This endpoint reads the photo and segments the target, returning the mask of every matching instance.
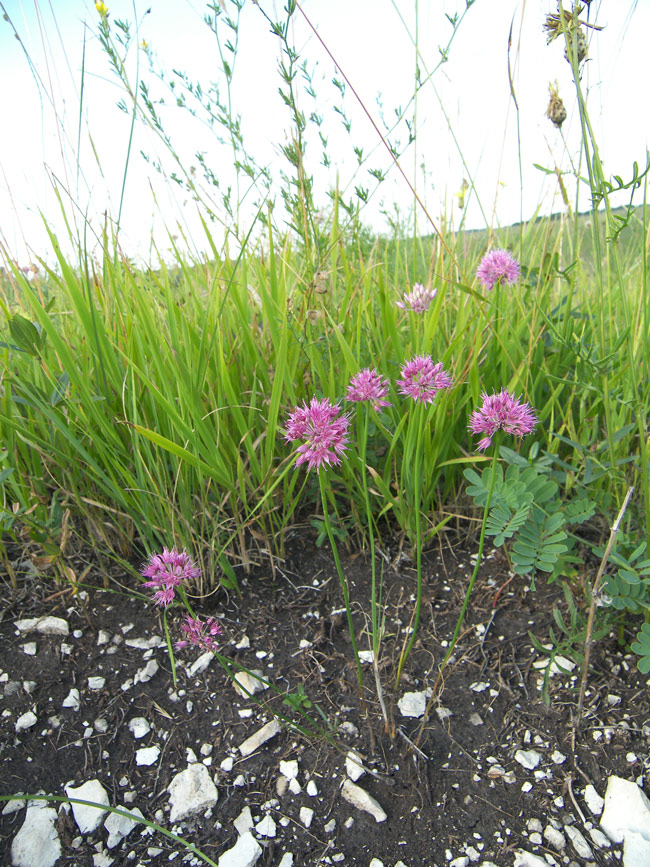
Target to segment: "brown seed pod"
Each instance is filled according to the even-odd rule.
[[[554,85],[549,83],[550,100],[546,111],[546,115],[557,128],[561,128],[563,122],[566,120],[567,112],[563,102],[559,95],[557,81]]]
[[[582,27],[578,26],[573,30],[569,29],[567,32],[567,37],[564,54],[566,60],[571,63],[573,52],[574,38],[576,47],[577,59],[579,65],[586,59],[588,52],[588,47],[586,37]]]

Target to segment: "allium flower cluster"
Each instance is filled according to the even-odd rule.
[[[203,650],[211,652],[215,650],[218,645],[214,637],[222,633],[222,629],[215,617],[209,617],[205,622],[186,614],[185,621],[181,624],[181,628],[188,638],[180,640],[175,644],[175,649],[182,649],[188,646],[189,644],[197,646]]]
[[[486,434],[476,446],[482,451],[491,445],[492,438],[497,431],[501,429],[510,434],[522,436],[532,432],[538,421],[537,417],[528,403],[523,403],[512,395],[504,388],[499,394],[482,394],[483,403],[480,409],[471,414],[469,428],[473,434]]]
[[[486,291],[492,291],[497,284],[513,285],[520,279],[520,266],[516,259],[506,250],[496,249],[487,253],[480,262],[477,271],[477,276]]]
[[[306,403],[294,409],[287,421],[285,439],[290,442],[300,440],[304,440],[297,450],[296,466],[306,462],[309,470],[315,468],[318,473],[323,464],[338,465],[341,461],[340,457],[347,448],[348,442],[349,414],[341,414],[340,407],[326,398],[321,400],[313,397],[308,407]]]
[[[400,393],[411,397],[414,401],[433,402],[438,391],[442,389],[451,387],[452,383],[449,375],[443,368],[442,363],[434,363],[430,356],[425,355],[416,357],[401,366],[401,379],[397,380]]]
[[[390,406],[390,403],[384,399],[388,391],[388,381],[383,377],[373,368],[365,368],[351,378],[346,395],[347,400],[355,402],[370,402],[375,410],[379,411],[383,407]]]
[[[404,293],[402,301],[396,302],[398,307],[410,310],[416,313],[423,313],[428,310],[437,293],[436,289],[431,290],[421,284],[416,283],[410,293]]]
[[[200,574],[200,569],[194,564],[185,550],[178,552],[174,547],[170,550],[163,548],[163,553],[152,555],[147,563],[141,570],[142,575],[151,580],[144,582],[144,586],[156,589],[152,600],[157,604],[166,608],[175,598],[175,590],[182,582],[197,578]]]

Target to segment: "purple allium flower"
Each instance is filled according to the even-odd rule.
[[[388,391],[388,381],[383,377],[373,368],[365,368],[356,375],[351,378],[346,395],[347,400],[355,402],[362,402],[367,401],[371,403],[374,409],[378,411],[383,407],[390,406],[390,403],[384,399]]]
[[[480,262],[477,271],[477,277],[487,291],[491,291],[497,284],[513,285],[520,279],[520,266],[516,259],[506,250],[496,249],[487,253]]]
[[[428,310],[437,293],[436,289],[431,290],[421,284],[416,283],[410,293],[405,292],[403,295],[403,301],[397,301],[397,306],[403,309],[408,309],[416,313],[423,313]]]
[[[443,368],[442,362],[434,364],[430,356],[425,355],[416,357],[402,365],[401,372],[401,379],[397,380],[400,393],[411,397],[417,402],[418,400],[431,403],[440,389],[451,387],[452,383],[449,375]]]
[[[485,433],[487,435],[479,441],[477,448],[483,451],[491,445],[492,438],[498,429],[502,429],[507,433],[522,436],[532,432],[538,420],[534,412],[528,403],[523,403],[512,395],[504,388],[499,394],[490,394],[482,393],[483,404],[480,409],[472,413],[469,423],[469,428],[473,434]]]
[[[313,397],[309,406],[305,403],[293,411],[288,418],[285,437],[286,441],[306,440],[297,450],[298,456],[296,466],[308,461],[308,469],[316,468],[318,473],[323,464],[340,465],[340,455],[347,449],[348,440],[349,414],[340,414],[340,407],[326,398],[321,400]]]
[[[174,547],[170,550],[163,548],[163,553],[152,555],[147,563],[141,570],[141,574],[151,580],[144,582],[144,586],[157,589],[153,596],[153,602],[166,608],[175,598],[175,588],[184,581],[196,578],[200,575],[200,570],[191,560],[185,550],[178,552]]]
[[[177,641],[175,645],[175,649],[182,649],[186,647],[190,644],[200,647],[202,650],[211,652],[215,650],[218,645],[214,637],[223,631],[220,625],[214,617],[210,617],[204,622],[197,618],[186,615],[185,622],[181,624],[181,628],[187,637],[187,639]]]

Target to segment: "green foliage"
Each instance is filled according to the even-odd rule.
[[[538,570],[556,577],[573,558],[568,557],[572,544],[567,530],[570,525],[582,523],[595,514],[595,504],[584,497],[563,502],[558,483],[550,477],[555,465],[554,457],[540,452],[536,443],[531,449],[528,460],[509,449],[501,446],[500,454],[507,464],[505,471],[498,465],[485,534],[491,536],[496,547],[503,546],[507,540],[513,540],[510,552],[513,571],[517,574],[535,574]],[[481,475],[473,469],[466,469],[463,474],[469,483],[467,491],[478,507],[484,507],[488,498],[491,468],[486,467]]]
[[[615,573],[607,575],[603,586],[603,590],[611,600],[611,606],[618,610],[625,610],[635,613],[650,611],[650,560],[645,555],[647,545],[645,541],[638,545],[627,557],[619,550],[614,551],[610,556],[610,562],[618,567]],[[620,544],[624,551],[627,546],[625,538]]]
[[[640,630],[637,635],[636,641],[631,644],[631,650],[640,657],[637,663],[639,670],[644,674],[650,673],[650,623],[643,623]]]

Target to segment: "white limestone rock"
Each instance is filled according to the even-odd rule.
[[[593,816],[598,817],[601,815],[603,810],[605,801],[597,792],[593,785],[589,784],[585,787],[584,794],[584,799],[587,806]]]
[[[147,719],[143,717],[135,717],[128,722],[128,727],[135,739],[140,739],[148,734],[151,730],[151,726]]]
[[[138,818],[130,818],[127,816],[111,812],[104,823],[104,827],[108,833],[108,837],[106,844],[109,849],[117,846],[139,824],[138,819],[142,820],[144,817],[141,811],[137,807],[129,812],[123,805],[118,808],[125,811]]]
[[[564,830],[578,856],[586,860],[593,860],[593,853],[591,848],[582,834],[575,826],[567,825]]]
[[[306,807],[301,807],[299,811],[299,817],[301,822],[306,829],[309,829],[313,820],[314,810],[310,808]]]
[[[515,760],[526,769],[531,770],[535,769],[539,764],[541,760],[541,756],[536,750],[517,750],[514,756]]]
[[[171,808],[169,820],[173,824],[186,818],[195,813],[202,812],[214,806],[218,799],[218,792],[206,767],[200,763],[196,763],[175,775],[168,787]]]
[[[299,768],[297,760],[280,760],[279,767],[280,773],[288,780],[296,779],[297,777]]]
[[[545,859],[524,850],[517,850],[515,853],[515,858],[514,867],[548,867],[548,864]]]
[[[66,620],[62,618],[53,616],[45,616],[38,618],[28,618],[17,620],[14,625],[18,631],[22,633],[37,632],[43,635],[52,635],[65,636],[69,635],[69,626]]]
[[[251,811],[249,806],[245,806],[237,817],[233,823],[235,828],[240,836],[245,833],[252,830],[254,824]]]
[[[255,827],[255,830],[258,835],[268,838],[274,838],[277,833],[277,827],[275,822],[271,816],[267,814]]]
[[[187,670],[188,676],[192,678],[206,670],[214,657],[214,652],[206,651],[197,658]]]
[[[279,722],[275,718],[256,732],[238,747],[240,754],[244,757],[251,755],[265,743],[279,733],[281,729]]]
[[[263,691],[269,688],[269,684],[262,671],[258,669],[249,671],[239,671],[234,675],[233,684],[235,690],[241,697],[246,698],[258,692]]]
[[[630,833],[634,833],[650,842],[650,802],[643,791],[634,782],[628,781],[616,776],[611,776],[608,781],[605,797],[605,802],[600,824],[602,829],[613,842],[618,843],[623,842]]]
[[[13,840],[11,847],[11,856],[13,867],[53,867],[61,855],[62,849],[56,828],[57,813],[55,809],[44,805],[44,802],[31,802],[27,808],[23,824]]]
[[[137,766],[151,766],[158,760],[160,753],[160,747],[153,745],[152,746],[138,749],[135,755]]]
[[[346,760],[345,765],[348,778],[355,782],[366,773],[361,757],[356,751],[349,751],[346,756]]]
[[[236,843],[233,847],[222,854],[218,861],[218,867],[253,867],[261,855],[263,850],[257,842],[250,831],[248,831],[240,836]]]
[[[134,677],[134,684],[141,683],[145,683],[151,680],[158,671],[159,667],[158,662],[154,659],[150,659],[145,666],[137,671]]]
[[[564,835],[561,830],[555,828],[550,824],[544,829],[543,836],[549,846],[558,852],[562,852],[566,845],[566,840]]]
[[[164,639],[157,635],[153,635],[148,639],[142,637],[124,640],[125,646],[135,649],[148,650],[161,646],[165,646],[166,643]]]
[[[643,835],[634,831],[628,831],[625,836],[623,855],[623,863],[624,867],[647,867],[650,863],[650,841]]]
[[[425,712],[427,700],[430,694],[429,690],[416,692],[406,692],[398,702],[398,707],[402,716],[412,718],[421,718]]]
[[[15,730],[17,734],[32,727],[37,723],[37,715],[31,710],[24,713],[18,717],[15,723]]]
[[[68,797],[94,802],[102,806],[98,807],[75,803],[71,804],[74,818],[82,834],[89,834],[96,830],[102,822],[107,812],[103,807],[109,805],[108,794],[99,780],[95,779],[85,782],[80,787],[66,786],[65,792]]]
[[[12,799],[7,801],[2,811],[2,815],[10,815],[23,809],[26,804],[26,800],[20,796],[24,793],[17,793]]]
[[[380,823],[387,819],[387,815],[378,802],[365,790],[347,778],[343,784],[341,791],[342,797],[353,806],[372,815],[376,822]]]

